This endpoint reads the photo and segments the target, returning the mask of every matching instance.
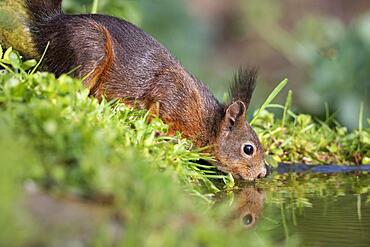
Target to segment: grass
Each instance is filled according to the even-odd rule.
[[[350,132],[346,127],[342,126],[334,120],[321,121],[306,114],[284,114],[284,119],[276,119],[273,113],[265,111],[254,124],[255,130],[259,135],[264,146],[267,147],[268,153],[271,157],[272,163],[281,162],[296,163],[319,164],[342,164],[351,165],[369,164],[370,151],[370,131],[369,127]],[[292,112],[288,109],[287,112]]]
[[[42,176],[36,177],[44,184],[54,184],[58,187],[67,187],[71,186],[70,190],[76,190],[89,191],[100,183],[104,183],[106,188],[110,187],[104,179],[111,180],[104,165],[116,157],[124,156],[127,149],[132,147],[141,152],[146,159],[152,166],[162,169],[169,169],[181,175],[183,181],[197,189],[204,185],[211,191],[218,190],[208,178],[214,173],[213,169],[206,169],[194,162],[200,159],[212,159],[208,154],[201,154],[201,150],[191,150],[192,144],[188,141],[179,137],[166,137],[167,127],[159,118],[154,119],[149,123],[147,119],[149,114],[145,111],[136,111],[117,102],[98,101],[88,96],[88,90],[82,88],[80,81],[64,76],[57,79],[51,74],[45,73],[33,73],[27,74],[19,63],[18,58],[11,61],[5,56],[2,62],[12,66],[15,70],[11,73],[6,73],[1,75],[0,102],[2,109],[2,119],[7,119],[9,123],[20,136],[30,140],[30,145],[41,153],[43,163],[48,164],[42,167]],[[227,176],[220,176],[221,179],[227,180]],[[19,56],[14,51],[14,57]],[[104,175],[109,177],[100,178]]]
[[[37,64],[36,60],[23,61],[17,52],[10,49],[4,51],[0,48],[0,66],[5,69],[0,71],[0,165],[4,172],[0,173],[0,179],[5,186],[0,187],[3,198],[0,203],[1,212],[8,217],[0,226],[11,233],[20,225],[11,205],[15,198],[22,198],[23,191],[22,184],[26,181],[31,181],[50,194],[67,194],[94,201],[108,200],[120,216],[124,217],[126,236],[119,244],[142,246],[191,246],[200,245],[211,246],[240,245],[247,242],[257,246],[261,245],[253,234],[247,234],[235,224],[225,229],[224,222],[230,210],[221,205],[209,209],[215,195],[219,190],[236,188],[235,182],[230,175],[220,173],[213,167],[196,163],[199,159],[212,160],[211,156],[193,147],[191,142],[182,138],[180,133],[174,137],[167,136],[167,126],[157,117],[148,122],[148,112],[130,108],[119,102],[98,101],[88,96],[88,90],[82,87],[82,82],[66,75],[56,78],[53,74],[35,71]],[[268,99],[262,108],[256,112],[253,124],[266,150],[266,158],[273,165],[280,161],[289,162],[355,164],[370,163],[370,128],[362,124],[363,114],[359,114],[359,129],[351,132],[329,117],[324,122],[305,114],[297,114],[291,111],[293,93],[289,92],[285,106],[270,103],[286,82],[284,80]],[[19,242],[29,243],[32,235],[21,231]],[[283,118],[279,119],[270,111],[271,107],[283,110]],[[0,235],[0,243],[9,246],[9,235],[4,233],[4,237]],[[108,244],[103,236],[98,235],[93,241]],[[264,244],[269,245],[268,238],[264,238]],[[27,224],[22,223],[24,228],[31,229]]]
[[[182,182],[192,187],[194,194],[216,193],[219,189],[214,184],[214,178],[221,180],[225,187],[234,187],[234,182],[229,175],[221,175],[211,166],[207,166],[196,163],[198,159],[212,160],[211,156],[193,148],[191,142],[181,138],[180,133],[175,137],[166,137],[167,127],[160,119],[156,118],[149,122],[147,112],[134,110],[118,102],[97,101],[96,99],[88,97],[88,90],[83,88],[81,82],[64,75],[59,78],[47,73],[34,73],[39,65],[35,60],[22,61],[18,53],[10,48],[4,52],[0,47],[0,65],[5,69],[0,77],[0,102],[2,119],[7,119],[15,132],[25,139],[32,140],[31,146],[42,154],[42,161],[52,167],[43,167],[42,176],[36,177],[45,184],[57,184],[56,187],[71,186],[71,190],[90,191],[94,186],[91,181],[100,181],[99,176],[104,173],[105,165],[99,165],[98,159],[107,164],[113,155],[121,156],[128,147],[133,148],[141,152],[152,166],[176,173]],[[370,128],[363,127],[363,109],[359,114],[359,129],[351,132],[328,116],[325,121],[314,120],[312,116],[304,114],[295,114],[290,108],[292,104],[292,94],[290,90],[284,106],[270,103],[286,84],[288,80],[283,80],[270,95],[260,109],[256,111],[251,122],[259,135],[266,152],[266,159],[273,165],[279,162],[354,164],[370,163]],[[273,113],[265,109],[276,108],[283,110],[283,119],[277,119]],[[81,180],[87,180],[81,184]]]

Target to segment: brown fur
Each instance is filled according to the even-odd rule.
[[[103,26],[93,21],[92,20],[92,24],[96,26],[96,29],[100,31],[104,35],[105,43],[104,49],[105,55],[100,63],[95,67],[90,76],[86,78],[85,83],[90,89],[90,95],[100,98],[103,94],[102,90],[104,81],[109,81],[109,71],[113,63],[114,52],[113,50],[112,39],[108,30]]]
[[[185,70],[179,62],[171,55],[169,51],[149,35],[142,30],[128,22],[113,17],[100,15],[64,15],[60,8],[61,1],[43,0],[25,0],[31,18],[29,28],[39,53],[43,51],[46,45],[50,40],[50,46],[44,60],[44,68],[58,75],[74,69],[73,75],[80,78],[87,77],[84,83],[91,89],[91,95],[99,98],[103,96],[109,99],[119,99],[127,104],[147,109],[162,118],[164,122],[168,124],[170,129],[169,133],[173,134],[177,131],[181,132],[183,137],[191,139],[196,147],[209,146],[209,151],[214,154],[217,160],[217,166],[220,170],[231,173],[244,179],[250,180],[265,176],[266,170],[263,158],[263,150],[256,134],[246,121],[246,111],[249,105],[255,84],[256,70],[241,70],[235,78],[231,91],[232,101],[226,105],[220,103],[211,93],[205,85]],[[256,151],[250,155],[245,155],[242,147],[248,143],[253,145]]]

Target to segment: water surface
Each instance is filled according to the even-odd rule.
[[[259,236],[267,237],[275,244],[299,246],[370,246],[370,176],[365,173],[358,173],[336,174],[332,175],[307,173],[302,175],[292,174],[275,174],[270,178],[251,187],[245,187],[237,191],[234,200],[237,206],[236,213],[239,217],[241,227],[245,227],[247,231],[255,231]]]
[[[239,188],[231,191],[222,191],[217,196],[217,203],[230,208],[231,213],[224,219],[225,227],[230,226],[230,221],[247,233],[254,234],[260,241],[262,246],[370,246],[370,176],[366,173],[322,174],[308,172],[303,174],[289,173],[280,174],[276,173],[268,178],[253,184],[238,184]],[[71,246],[75,243],[79,243],[79,246],[89,246],[90,241],[95,239],[100,232],[113,243],[125,237],[125,222],[115,211],[113,205],[86,201],[71,197],[56,197],[44,192],[30,190],[27,194],[24,203],[25,208],[37,229],[35,233],[34,246]]]

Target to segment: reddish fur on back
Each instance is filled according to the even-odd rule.
[[[114,61],[114,53],[112,41],[112,38],[108,30],[103,26],[99,24],[92,20],[92,24],[104,35],[105,43],[104,47],[105,55],[98,65],[94,69],[85,81],[85,84],[90,87],[90,95],[100,98],[104,92],[103,92],[103,85],[104,81],[108,81],[109,71]]]

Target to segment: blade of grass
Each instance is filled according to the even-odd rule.
[[[96,14],[98,10],[99,0],[94,0],[93,3],[92,9],[91,12],[92,14]]]
[[[284,108],[283,116],[282,121],[281,127],[284,127],[285,123],[287,119],[287,115],[289,110],[291,106],[292,100],[292,90],[289,90],[288,93],[286,101]]]
[[[284,79],[284,80],[280,82],[276,88],[272,91],[266,100],[259,109],[254,117],[250,123],[252,125],[256,119],[257,119],[259,115],[271,102],[280,92],[285,86],[287,84],[288,80],[289,79]]]
[[[327,102],[325,102],[324,106],[325,104],[325,110],[326,120],[325,120],[328,124],[329,120],[330,114],[329,106]]]
[[[73,73],[77,70],[81,68],[81,65],[79,65],[77,66],[66,73],[67,75],[71,75]]]
[[[31,75],[33,75],[36,71],[40,65],[44,58],[49,47],[50,43],[51,42],[48,42],[42,55],[36,66],[34,67],[30,74]]]
[[[361,132],[363,129],[363,122],[364,108],[364,104],[362,101],[360,105],[359,118],[359,131]]]
[[[5,70],[12,74],[15,74],[15,72],[8,67],[8,66],[1,62],[0,61],[0,66],[4,68]]]
[[[285,108],[284,106],[277,104],[270,104],[268,105],[267,105],[265,109],[270,109],[268,108],[275,109],[280,109],[284,110]],[[288,113],[291,117],[296,118],[297,116],[294,112],[288,109],[287,111],[287,115]]]

